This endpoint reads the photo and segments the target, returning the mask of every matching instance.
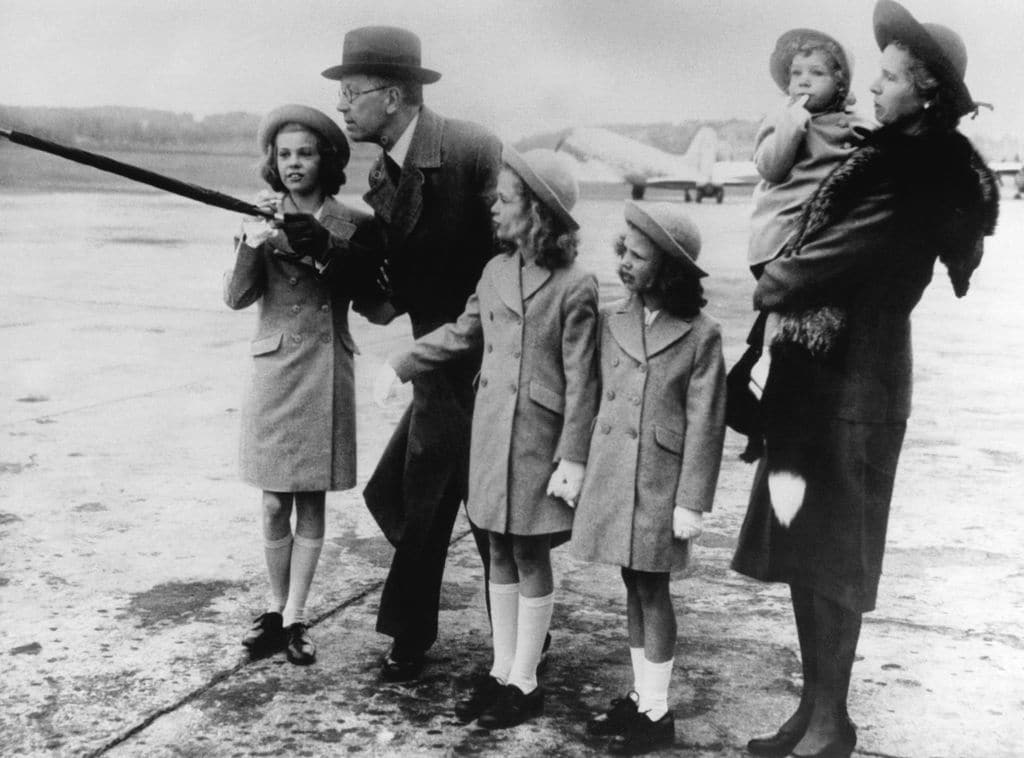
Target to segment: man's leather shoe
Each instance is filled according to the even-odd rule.
[[[638,699],[634,699],[636,692],[630,692],[620,698],[613,699],[609,710],[589,720],[587,724],[587,732],[592,735],[608,736],[624,734],[638,714]]]
[[[268,656],[282,649],[285,645],[286,641],[281,614],[276,612],[267,612],[257,616],[251,627],[243,637],[242,644],[249,652],[250,657],[255,658]]]
[[[415,680],[420,676],[425,663],[425,657],[422,653],[407,657],[397,655],[394,645],[381,661],[381,676],[384,681],[393,682],[403,682]]]
[[[665,748],[671,747],[675,741],[674,720],[673,711],[669,711],[656,721],[652,721],[645,713],[638,714],[625,733],[614,737],[609,744],[609,752],[615,755],[637,755]]]
[[[468,695],[456,703],[455,710],[456,717],[463,723],[468,723],[476,719],[495,702],[504,685],[488,673],[481,672],[474,675]]]
[[[316,661],[316,648],[309,636],[306,625],[300,622],[290,624],[286,631],[287,636],[286,657],[292,663],[298,665],[310,665]]]
[[[543,711],[544,693],[540,685],[528,694],[522,692],[517,686],[509,684],[502,687],[492,705],[481,714],[477,721],[478,726],[489,730],[506,728],[518,725],[530,719],[540,715]]]
[[[804,734],[804,730],[796,730],[788,731],[780,729],[775,734],[752,738],[747,744],[747,749],[751,754],[773,758],[786,757],[798,743]]]

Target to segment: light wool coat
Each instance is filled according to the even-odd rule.
[[[250,347],[254,369],[241,413],[240,466],[242,479],[264,490],[284,492],[337,490],[353,487],[356,479],[356,443],[354,385],[354,353],[358,352],[348,329],[348,299],[311,265],[280,254],[277,248],[288,246],[283,237],[277,235],[258,247],[239,244],[234,268],[225,277],[224,301],[231,309],[242,309],[258,302],[258,326]],[[328,198],[316,215],[322,224],[337,238],[349,239],[369,217]]]
[[[601,310],[600,358],[602,395],[592,437],[585,480],[575,518],[572,541],[574,553],[583,559],[613,564],[643,571],[666,572],[683,566],[687,544],[673,538],[673,508],[677,506],[703,512],[711,510],[723,448],[725,399],[725,372],[719,324],[702,313],[688,321],[662,311],[648,328],[644,326],[642,301],[635,296]]]
[[[765,119],[756,134],[754,162],[762,181],[754,189],[748,255],[749,266],[759,266],[775,258],[795,228],[804,204],[828,174],[850,156],[857,146],[859,138],[855,130],[867,132],[870,123],[853,113],[846,112],[814,114],[807,120],[798,119],[791,108],[787,108]]]
[[[472,523],[488,531],[524,535],[551,534],[571,529],[572,509],[546,494],[547,483],[559,459],[586,463],[590,430],[598,401],[596,346],[598,288],[595,277],[574,265],[550,271],[531,262],[522,267],[520,255],[499,255],[490,261],[459,319],[419,339],[413,348],[393,360],[394,369],[403,380],[412,379],[451,359],[484,348],[472,423],[468,511]]]

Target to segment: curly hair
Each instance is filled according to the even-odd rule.
[[[528,215],[528,230],[526,238],[527,243],[536,254],[535,260],[538,265],[549,270],[568,267],[577,258],[579,241],[577,232],[569,229],[564,222],[549,209],[508,164],[503,164],[502,169],[509,172],[515,179],[519,189],[519,194]],[[499,241],[499,249],[508,255],[516,251],[515,243],[510,241]]]
[[[917,95],[925,101],[927,105],[922,116],[922,125],[925,130],[931,132],[948,132],[956,129],[960,120],[960,115],[956,106],[953,94],[914,51],[909,45],[897,38],[890,43],[906,53],[908,61],[907,74]]]
[[[319,170],[319,184],[326,196],[334,196],[346,182],[344,170],[347,161],[342,159],[334,147],[323,135],[303,124],[295,123],[286,123],[281,126],[264,151],[263,157],[259,165],[260,175],[276,193],[287,191],[277,170],[276,157],[276,135],[285,132],[302,131],[312,134],[315,138],[320,159]]]
[[[691,318],[699,314],[701,308],[707,304],[700,278],[678,258],[662,251],[653,289],[655,293],[661,297],[664,309],[672,315],[683,318]],[[614,253],[619,258],[626,252],[626,231],[618,235],[613,244]],[[640,233],[661,251],[661,248],[634,224],[627,222],[628,229]]]
[[[798,55],[804,56],[817,52],[821,52],[836,83],[836,92],[833,98],[824,109],[825,112],[838,112],[843,110],[850,92],[850,74],[839,62],[845,58],[840,47],[834,42],[812,35],[791,39],[788,44],[783,47],[785,60],[792,64],[792,60]]]

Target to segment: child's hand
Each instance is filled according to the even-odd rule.
[[[254,197],[253,204],[262,209],[267,210],[275,214],[279,213],[281,202],[284,196],[283,193],[277,193],[270,190],[262,190]]]
[[[241,236],[246,245],[255,249],[276,233],[276,229],[265,218],[261,217],[251,216],[243,219],[241,227]]]
[[[372,394],[375,404],[379,407],[385,407],[388,400],[393,396],[394,392],[395,386],[399,379],[391,364],[385,361],[378,369],[375,375],[372,388]]]
[[[690,540],[699,537],[702,532],[702,528],[703,512],[693,510],[683,507],[675,507],[673,511],[673,533],[676,538],[682,540]]]
[[[562,459],[550,479],[547,490],[549,495],[563,499],[571,507],[575,507],[581,489],[585,471],[585,464]]]

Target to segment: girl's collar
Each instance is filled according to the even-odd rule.
[[[288,203],[290,203],[295,213],[306,213],[298,207],[296,202],[290,193],[285,193],[284,197],[282,200],[282,212],[289,212],[284,206]],[[322,196],[320,202],[312,214],[318,218],[321,213],[327,200],[327,196]]]

